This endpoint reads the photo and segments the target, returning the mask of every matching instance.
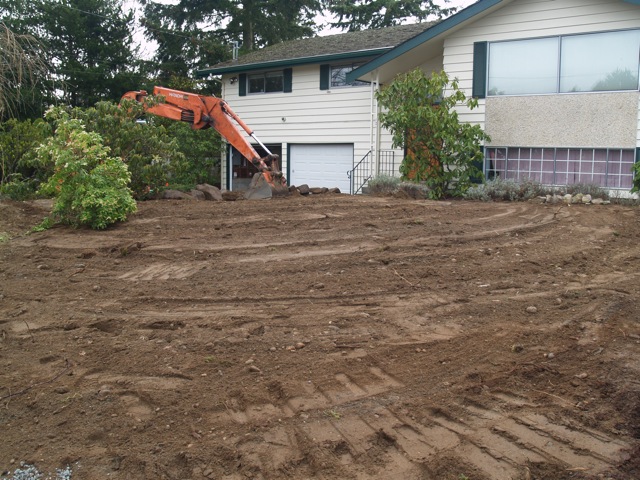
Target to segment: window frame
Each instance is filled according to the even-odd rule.
[[[337,84],[334,85],[333,80],[334,77],[333,74],[334,69],[341,69],[350,67],[351,69],[346,71],[345,75],[358,68],[366,62],[342,62],[340,63],[330,64],[328,68],[328,89],[337,88],[358,87],[363,86],[367,86],[368,82],[361,81],[357,80],[351,83]]]
[[[252,73],[247,75],[247,80],[246,91],[248,95],[258,95],[278,93],[285,93],[285,74],[284,70],[271,70],[258,73]],[[278,74],[281,80],[281,89],[277,90],[267,90],[268,78],[271,74],[272,77],[276,75],[273,74]],[[252,81],[257,79],[261,78],[264,83],[264,91],[252,91],[251,87]]]
[[[640,91],[640,47],[639,50],[638,63],[636,72],[638,81],[635,88],[631,89],[601,90],[561,91],[561,84],[563,69],[563,40],[566,38],[572,38],[602,34],[613,34],[621,32],[631,32],[636,31],[640,32],[640,28],[629,28],[628,29],[597,31],[599,32],[587,32],[575,34],[568,34],[539,37],[525,38],[487,42],[486,53],[486,62],[484,76],[485,83],[484,88],[486,97],[530,96],[548,95],[582,94],[612,92],[627,92]],[[546,40],[554,38],[558,40],[558,51],[556,59],[556,80],[555,91],[540,93],[524,93],[490,94],[491,90],[495,87],[490,84],[491,58],[491,49],[492,45],[503,43],[514,43],[524,41]]]

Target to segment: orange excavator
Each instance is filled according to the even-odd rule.
[[[136,101],[142,104],[147,112],[174,120],[190,123],[193,129],[214,128],[259,171],[254,175],[251,185],[245,194],[245,198],[251,199],[270,198],[275,195],[284,195],[289,194],[285,178],[279,168],[279,156],[271,153],[267,147],[256,137],[254,133],[238,116],[225,101],[214,96],[206,96],[155,86],[153,92],[153,96],[160,96],[164,97],[164,103],[152,104],[148,105],[145,99],[148,95],[146,91],[130,91],[123,95],[122,99],[128,99]],[[266,156],[260,157],[256,151],[232,120],[264,149]]]

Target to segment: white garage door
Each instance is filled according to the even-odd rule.
[[[349,193],[350,182],[347,174],[353,167],[353,144],[313,144],[307,145],[295,144],[290,146],[289,154],[290,168],[290,184],[295,185],[306,184],[311,187],[338,187],[342,193]]]

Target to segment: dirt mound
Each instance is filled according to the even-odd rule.
[[[284,197],[260,202],[143,202],[129,221],[104,231],[63,228],[24,235],[46,215],[47,204],[0,202],[0,307],[0,471],[14,471],[22,460],[48,473],[69,465],[75,479],[304,479],[554,479],[639,478],[640,370],[640,210],[633,207],[455,202],[336,195]]]

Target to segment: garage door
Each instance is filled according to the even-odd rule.
[[[290,184],[295,185],[307,184],[311,187],[338,187],[342,193],[349,193],[350,182],[347,174],[353,167],[353,144],[313,144],[307,145],[295,144],[290,146],[289,154],[290,166]]]

